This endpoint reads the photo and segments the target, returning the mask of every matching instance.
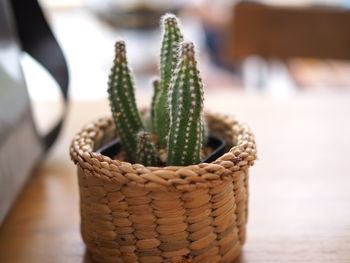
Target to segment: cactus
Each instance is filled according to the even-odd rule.
[[[123,147],[130,161],[135,162],[135,153],[137,149],[137,140],[136,135],[139,131],[144,129],[138,109],[136,105],[133,85],[133,81],[127,62],[125,45],[124,41],[118,41],[115,45],[115,55],[114,64],[111,70],[110,77],[109,75],[108,89],[110,105],[117,132],[121,139]]]
[[[160,82],[159,78],[154,78],[152,82],[153,89],[153,93],[151,105],[151,119],[152,121],[156,118],[154,116],[155,114],[155,106],[158,95],[159,97],[160,86]],[[152,123],[152,129],[154,132],[154,123]]]
[[[123,148],[127,155],[128,161],[141,163],[147,166],[166,165],[187,165],[199,163],[202,151],[205,145],[207,133],[206,124],[202,114],[203,106],[203,88],[195,57],[194,45],[190,42],[180,44],[183,38],[178,26],[177,18],[172,15],[167,15],[162,19],[164,26],[164,33],[161,51],[161,67],[160,78],[153,81],[154,93],[151,106],[150,113],[143,116],[147,127],[142,122],[135,100],[133,80],[128,66],[124,41],[116,42],[114,64],[111,70],[108,85],[108,90],[111,109],[118,133],[122,141]],[[148,132],[146,128],[152,132]]]
[[[203,107],[203,89],[201,80],[196,64],[194,47],[193,43],[183,43],[181,46],[179,62],[174,74],[169,91],[170,119],[170,127],[168,141],[168,165],[188,165],[200,162],[200,154],[202,149],[203,135],[202,109]]]
[[[151,166],[156,166],[158,162],[157,159],[157,152],[155,147],[151,139],[151,134],[145,131],[141,131],[137,134],[138,140],[138,145],[136,155],[137,162],[144,164],[142,165]]]
[[[169,110],[167,104],[168,96],[168,92],[173,72],[177,64],[178,60],[178,48],[180,43],[183,39],[183,37],[178,26],[178,21],[175,15],[168,14],[162,17],[162,21],[164,29],[161,51],[160,71],[160,90],[155,100],[154,107],[153,129],[158,137],[158,142],[160,147],[162,148],[166,147],[166,137],[169,131]]]
[[[209,135],[209,128],[207,123],[204,117],[203,116],[201,121],[202,125],[202,148],[204,151],[204,147],[205,149],[207,143],[207,139]]]

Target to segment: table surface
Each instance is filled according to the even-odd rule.
[[[324,263],[334,262],[341,263],[350,262],[350,173],[348,167],[350,163],[350,123],[349,119],[350,107],[350,94],[328,95],[316,96],[308,94],[297,95],[287,100],[270,98],[265,96],[247,96],[225,92],[219,95],[214,93],[207,96],[206,105],[213,111],[234,114],[249,124],[256,136],[259,159],[251,170],[250,185],[250,204],[247,242],[240,256],[234,263],[277,262],[311,262]],[[63,262],[67,263],[80,262],[90,262],[85,253],[85,248],[79,234],[79,222],[78,189],[75,168],[68,156],[68,148],[70,140],[83,124],[100,116],[109,114],[106,100],[93,102],[76,102],[72,103],[69,117],[62,136],[49,156],[37,168],[20,195],[0,230],[0,263],[34,262]],[[51,114],[50,110],[40,111],[44,117]],[[48,109],[53,108],[41,103]]]

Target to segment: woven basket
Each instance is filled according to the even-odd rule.
[[[151,167],[113,160],[94,151],[110,141],[116,136],[111,118],[103,118],[85,127],[73,140],[70,149],[71,158],[78,167],[81,215],[81,230],[83,239],[93,260],[97,262],[139,262],[143,263],[172,262],[230,262],[237,257],[245,241],[247,214],[248,184],[248,169],[254,162],[256,155],[254,138],[249,129],[227,116],[207,113],[206,117],[211,135],[223,137],[229,146],[228,152],[213,162],[187,166]]]

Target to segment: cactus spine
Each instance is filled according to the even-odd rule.
[[[123,146],[123,148],[131,162],[136,162],[135,153],[137,150],[137,139],[136,135],[139,131],[144,129],[144,127],[136,104],[132,77],[127,62],[125,45],[124,41],[118,41],[115,45],[115,57],[113,66],[109,78],[108,89],[110,105],[114,121],[116,125],[116,129],[121,139]]]
[[[137,134],[138,140],[138,145],[136,154],[137,158],[137,162],[144,164],[142,165],[151,166],[156,166],[157,164],[157,153],[154,145],[152,142],[151,138],[151,134],[145,131],[141,131]]]
[[[200,162],[200,154],[202,149],[203,135],[202,108],[203,110],[203,89],[201,80],[196,64],[194,47],[193,43],[183,43],[181,46],[179,62],[175,71],[169,91],[170,125],[168,140],[168,165],[188,165]]]
[[[154,111],[153,126],[155,132],[158,137],[158,143],[161,148],[165,148],[167,143],[166,137],[169,131],[169,111],[167,103],[168,97],[168,92],[173,72],[177,64],[178,60],[178,50],[179,44],[183,39],[183,37],[178,26],[178,22],[176,16],[168,14],[163,17],[162,19],[164,31],[161,50],[160,73],[160,89],[159,93],[155,99],[154,107]]]

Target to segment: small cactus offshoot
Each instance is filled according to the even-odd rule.
[[[144,131],[140,131],[137,135],[138,139],[138,145],[136,154],[137,158],[137,162],[144,164],[142,165],[151,166],[156,166],[158,162],[157,152],[155,147],[153,143],[152,144],[151,134],[148,132]]]
[[[173,15],[166,14],[162,19],[164,31],[161,50],[160,73],[160,78],[153,81],[154,94],[152,100],[149,123],[151,127],[146,128],[142,121],[135,99],[133,79],[128,67],[124,41],[116,42],[114,64],[111,70],[108,86],[109,99],[112,113],[123,148],[127,155],[128,161],[141,163],[147,166],[166,165],[187,165],[199,163],[206,140],[207,134],[203,117],[203,88],[196,61],[194,45],[190,42],[182,43],[183,37],[180,31],[177,18]]]

